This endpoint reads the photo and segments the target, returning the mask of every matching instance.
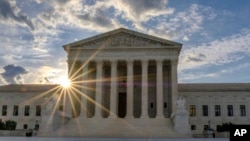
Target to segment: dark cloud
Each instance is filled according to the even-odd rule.
[[[71,0],[56,0],[56,4],[57,3],[61,5],[64,5],[65,4],[69,1]]]
[[[49,77],[43,77],[41,81],[40,79],[40,83],[43,84],[49,84],[50,82],[48,78]]]
[[[194,57],[189,56],[188,58],[188,62],[200,62],[205,60],[206,59],[206,55],[201,53],[196,56]]]
[[[28,73],[25,68],[24,68],[20,66],[16,66],[12,64],[8,65],[3,67],[4,71],[4,72],[0,74],[5,81],[10,84],[18,84],[22,83],[22,79],[21,75]]]
[[[84,22],[89,22],[94,23],[100,26],[107,27],[108,27],[112,26],[112,22],[110,18],[108,18],[102,10],[98,9],[93,12],[91,13],[85,13],[81,15],[78,15],[77,17]]]
[[[0,19],[5,20],[7,19],[11,19],[19,23],[24,23],[29,27],[30,27],[31,30],[34,30],[34,26],[30,19],[25,15],[23,14],[17,13],[19,14],[14,13],[13,10],[13,9],[10,4],[8,0],[0,0]]]
[[[156,9],[157,10],[161,10],[165,9],[165,5],[163,0],[122,0],[123,2],[128,4],[135,12],[136,14],[140,14],[144,12],[145,11]]]

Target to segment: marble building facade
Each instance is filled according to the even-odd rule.
[[[17,129],[23,129],[25,125],[32,128],[37,120],[41,128],[39,135],[44,136],[72,136],[95,137],[186,137],[191,135],[181,134],[175,131],[171,115],[176,112],[176,101],[180,96],[186,100],[185,106],[189,114],[189,123],[192,134],[201,134],[205,128],[209,126],[214,129],[223,123],[230,122],[237,124],[247,124],[250,120],[250,110],[249,106],[250,98],[250,84],[178,84],[177,77],[177,71],[178,59],[182,44],[152,36],[122,28],[62,46],[67,53],[68,73],[75,91],[67,92],[67,96],[60,98],[60,92],[56,90],[59,86],[55,85],[51,86],[31,85],[9,85],[0,87],[0,120],[12,119],[18,121]],[[56,95],[55,99],[60,99],[59,102],[54,103],[51,109],[43,101],[51,95]],[[27,105],[30,105],[30,116],[24,116],[23,114]],[[10,101],[6,103],[6,99],[16,99],[21,94],[22,99],[14,103]],[[18,106],[19,115],[14,116],[14,109]],[[38,110],[40,106],[40,114],[36,114]],[[3,115],[3,111],[8,111]],[[50,116],[52,112],[55,116]]]

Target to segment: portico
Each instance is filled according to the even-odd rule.
[[[104,120],[109,123],[119,125],[119,119],[138,127],[133,127],[139,130],[146,132],[145,128],[158,125],[158,130],[149,135],[165,136],[159,134],[159,130],[170,128],[170,116],[175,110],[175,102],[178,96],[177,79],[177,65],[179,53],[182,45],[178,43],[152,36],[126,29],[121,28],[106,33],[72,43],[63,46],[68,55],[69,77],[74,85],[82,93],[75,92],[72,98],[73,104],[72,109],[73,117],[82,119],[80,121],[88,121],[87,125],[95,121],[99,121],[99,126],[104,126],[99,120]],[[117,130],[117,136],[120,136],[121,132],[126,132],[132,136],[136,136],[131,129],[127,129]]]
[[[124,116],[119,116],[119,105],[124,106],[119,104],[119,95],[123,94],[127,96],[123,98],[125,98],[126,106],[124,109],[126,114],[124,117],[130,117],[136,118],[145,117],[155,118],[162,117],[169,117],[172,109],[169,109],[171,103],[170,96],[171,84],[168,79],[171,79],[170,72],[170,61],[166,60],[114,60],[110,61],[102,60],[103,61],[97,60],[99,61],[91,61],[82,68],[82,78],[85,78],[87,82],[93,82],[92,86],[86,86],[81,91],[97,103],[92,103],[90,99],[86,101],[86,98],[82,98],[82,107],[81,114],[89,118],[92,117],[100,117],[104,118],[111,117],[118,117],[122,118]],[[163,92],[163,84],[165,84],[165,98]],[[164,69],[166,73],[163,73],[163,69]],[[80,65],[76,65],[77,67],[82,66]]]

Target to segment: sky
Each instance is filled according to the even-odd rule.
[[[50,84],[59,83],[63,78],[67,77],[67,55],[62,46],[69,43],[122,27],[184,44],[179,57],[178,72],[178,79],[179,83],[250,83],[250,32],[250,0],[244,0],[239,1],[233,0],[0,0],[0,85],[13,84],[28,84],[32,83],[45,84]]]

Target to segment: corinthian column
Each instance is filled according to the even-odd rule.
[[[142,92],[141,98],[142,96],[142,109],[141,113],[142,112],[141,116],[143,117],[147,117],[148,115],[148,60],[142,60],[142,82],[141,86]]]
[[[104,62],[100,61],[95,62],[97,63],[97,67],[96,80],[96,93],[95,98],[96,96],[95,105],[95,117],[102,117],[102,106],[103,108],[102,103],[102,71],[103,63]]]
[[[88,64],[83,64],[84,66],[82,72],[82,81],[84,81],[80,84],[84,87],[82,87],[82,92],[84,96],[80,96],[82,97],[81,100],[82,100],[81,105],[82,105],[81,116],[86,117],[87,113],[87,100],[88,94],[87,96],[88,91],[87,87],[88,89],[87,83],[88,85],[87,81],[88,75]]]
[[[110,109],[111,113],[110,116],[113,117],[117,117],[117,61],[115,60],[116,61],[111,61],[111,92],[110,99],[111,97],[110,104],[111,102]]]
[[[171,60],[171,90],[172,94],[171,92],[172,102],[172,113],[175,112],[176,108],[175,102],[177,101],[178,95],[178,87],[177,72],[177,65],[178,61],[176,60]]]
[[[132,60],[128,60],[127,63],[127,117],[132,117],[133,115],[133,62]]]
[[[157,65],[157,117],[160,118],[158,117],[163,117],[163,73],[162,75],[163,69],[163,62],[162,60],[158,60],[156,61]]]

